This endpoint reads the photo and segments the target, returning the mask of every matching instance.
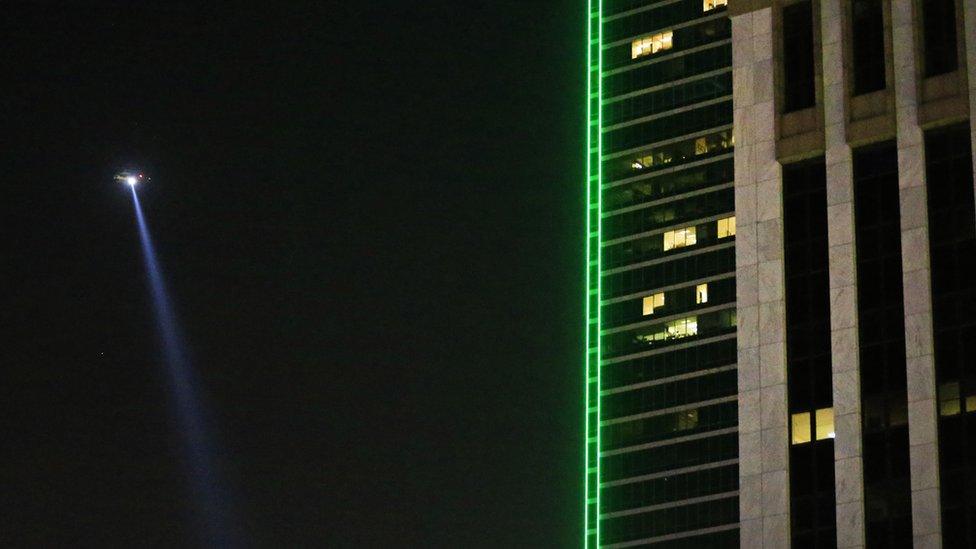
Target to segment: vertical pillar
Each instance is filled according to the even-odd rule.
[[[782,185],[781,167],[775,157],[775,111],[773,99],[772,11],[769,7],[732,17],[736,212],[737,220],[736,253],[739,398],[740,509],[741,546],[779,548],[789,546],[789,500],[785,319],[783,259]]]
[[[852,154],[846,136],[846,108],[847,98],[843,54],[843,4],[841,0],[821,0],[821,7],[826,163],[830,309],[833,401],[835,425],[835,476],[837,531],[838,548],[859,548],[865,545],[864,522],[864,490],[861,422],[859,352],[854,225]]]
[[[913,0],[892,0],[892,26],[900,200],[901,229],[904,293],[909,433],[914,547],[941,547],[941,525],[938,459],[936,391],[934,364],[931,283],[925,166],[924,136],[918,122],[918,71],[915,50]]]

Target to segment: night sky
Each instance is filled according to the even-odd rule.
[[[221,470],[235,496],[239,533],[252,546],[568,547],[581,540],[584,68],[584,3],[518,0],[485,2],[265,2],[261,7],[199,8],[200,2],[4,2],[0,19],[0,129],[3,133],[0,268],[4,299],[0,303],[0,546],[189,546],[196,540],[180,452],[128,190],[111,179],[119,168],[140,167],[154,179],[139,192],[217,431]]]

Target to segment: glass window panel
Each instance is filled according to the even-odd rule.
[[[959,382],[951,382],[942,384],[939,389],[940,411],[940,415],[945,416],[952,416],[960,413]]]
[[[645,316],[654,314],[656,308],[663,307],[665,302],[665,297],[663,291],[643,298],[643,315]]]
[[[696,290],[696,303],[700,304],[707,303],[708,299],[708,283],[697,285]]]
[[[835,434],[834,423],[834,414],[832,408],[825,408],[816,410],[816,440],[822,440],[830,438],[834,438]]]
[[[637,39],[632,42],[632,52],[631,50],[632,60],[661,51],[671,49],[673,44],[673,31],[668,31],[650,36]]]
[[[792,414],[791,420],[792,426],[792,436],[791,441],[793,445],[806,443],[811,441],[811,437],[810,412],[804,412],[802,413]]]
[[[716,7],[723,6],[727,5],[727,0],[703,0],[703,11],[706,12],[716,8]]]
[[[728,218],[718,220],[717,225],[717,238],[723,238],[735,235],[736,228],[735,217],[733,216]]]
[[[663,239],[664,241],[663,248],[665,252],[674,248],[675,248],[675,231],[668,231],[664,233]]]
[[[976,396],[967,396],[965,400],[965,408],[966,412],[976,411]]]

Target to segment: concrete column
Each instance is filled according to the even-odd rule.
[[[772,12],[770,7],[732,17],[735,163],[735,190],[737,225],[736,259],[737,268],[740,489],[740,538],[742,547],[780,548],[789,546],[789,495],[784,280],[783,265],[782,174],[775,153],[775,112],[773,99]]]
[[[933,350],[932,300],[925,169],[924,136],[918,122],[918,71],[915,54],[914,9],[913,0],[892,0],[892,25],[899,177],[906,343],[908,409],[914,547],[919,548],[941,547],[941,524],[938,459],[936,391]]]
[[[864,522],[864,492],[861,421],[859,353],[854,225],[852,154],[846,136],[847,100],[843,54],[843,5],[841,0],[821,0],[821,7],[826,163],[829,272],[833,399],[835,422],[835,479],[837,522],[837,540],[839,548],[861,548],[865,545]]]

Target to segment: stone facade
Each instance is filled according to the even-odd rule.
[[[772,43],[773,37],[772,9],[767,7],[732,17],[733,59],[736,217],[737,221],[736,251],[739,399],[740,509],[741,542],[743,547],[786,547],[789,539],[788,449],[783,251],[781,167],[776,158]]]
[[[941,547],[939,493],[937,427],[929,249],[923,132],[919,125],[918,110],[919,103],[918,60],[915,46],[914,5],[912,0],[891,0],[895,97],[899,178],[905,315],[908,407],[914,547]]]

